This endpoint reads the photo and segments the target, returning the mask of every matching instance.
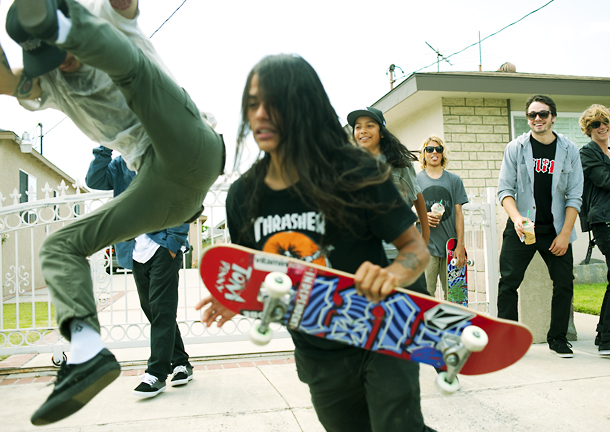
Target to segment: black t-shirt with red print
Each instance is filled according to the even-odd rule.
[[[554,219],[551,211],[552,203],[552,185],[557,143],[557,138],[551,143],[547,145],[541,143],[534,138],[530,137],[532,147],[534,167],[534,197],[536,208],[536,217],[535,224],[536,232],[541,234],[546,233],[555,232],[553,224]]]

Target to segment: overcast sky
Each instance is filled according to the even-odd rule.
[[[254,64],[267,54],[296,53],[308,60],[318,72],[336,110],[343,122],[350,111],[373,103],[389,91],[388,66],[394,63],[407,74],[436,61],[436,54],[427,46],[426,42],[447,56],[477,41],[479,30],[484,38],[545,4],[548,0],[518,0],[504,1],[456,0],[376,2],[355,0],[310,0],[306,2],[265,0],[188,0],[152,39],[161,56],[201,110],[213,112],[218,121],[217,131],[223,133],[232,160],[239,117],[240,100],[247,74]],[[610,59],[606,45],[610,39],[610,0],[585,3],[574,0],[556,0],[550,5],[482,43],[482,66],[484,71],[494,71],[505,61],[513,62],[519,72],[597,76],[610,76]],[[43,124],[44,156],[71,176],[83,180],[95,145],[79,132],[63,114],[50,110],[34,113],[26,112],[9,96],[0,96],[0,129],[13,130],[19,135],[24,131],[32,132],[38,145],[39,123]],[[149,36],[182,4],[184,0],[141,0],[139,24]],[[441,63],[441,71],[477,71],[479,63],[478,46],[450,58],[452,65]],[[21,65],[21,50],[6,34],[2,24],[0,40],[13,68]],[[3,23],[11,1],[0,0],[0,17]],[[423,72],[437,71],[434,65]]]

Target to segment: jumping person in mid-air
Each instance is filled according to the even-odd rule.
[[[119,375],[120,367],[113,355],[102,344],[87,256],[106,246],[133,238],[141,234],[179,225],[200,216],[204,196],[222,171],[224,163],[224,145],[221,137],[208,126],[187,93],[151,57],[139,33],[131,28],[121,12],[137,12],[137,1],[126,0],[118,3],[118,11],[112,10],[101,0],[89,5],[94,12],[108,12],[105,17],[97,16],[75,0],[16,0],[7,16],[7,31],[24,49],[26,71],[33,57],[43,64],[48,61],[46,43],[68,62],[53,63],[36,71],[40,74],[60,68],[58,72],[71,86],[67,93],[49,92],[55,106],[72,118],[81,129],[87,129],[83,124],[93,125],[105,138],[98,143],[120,150],[132,169],[138,169],[138,176],[121,195],[96,211],[67,225],[47,238],[40,251],[42,272],[51,294],[61,334],[71,341],[70,360],[62,365],[53,392],[31,418],[32,423],[39,425],[55,422],[74,413]],[[36,80],[24,73],[16,79],[5,62],[1,78],[3,92],[22,96]],[[45,78],[41,77],[42,104],[45,104]],[[122,21],[126,28],[117,29],[113,21]],[[6,91],[7,85],[14,88],[12,93]],[[83,66],[74,65],[71,56]],[[105,92],[97,92],[101,86]]]

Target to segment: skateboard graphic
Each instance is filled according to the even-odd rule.
[[[451,237],[447,242],[446,246],[447,258],[447,297],[450,302],[460,304],[465,307],[468,307],[468,294],[467,271],[467,265],[474,265],[473,261],[468,260],[466,249],[464,253],[467,261],[465,266],[461,267],[457,267],[457,260],[455,257],[455,251],[457,244],[457,239]]]
[[[439,300],[400,288],[393,294],[376,304],[357,294],[351,274],[282,256],[254,250],[235,245],[214,245],[203,250],[200,272],[203,282],[212,296],[229,309],[246,317],[258,319],[250,330],[250,339],[257,344],[266,344],[271,338],[270,322],[278,322],[293,330],[388,355],[431,365],[442,370],[437,379],[437,384],[443,392],[452,393],[459,389],[457,374],[477,375],[493,372],[512,365],[526,353],[532,343],[532,335],[528,328],[516,322],[492,318],[451,303]]]

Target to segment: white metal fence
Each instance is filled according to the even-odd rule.
[[[18,204],[19,195],[16,190],[11,196],[14,201],[13,205],[3,207],[0,197],[0,278],[2,284],[2,302],[0,306],[0,355],[52,352],[55,361],[61,360],[62,353],[68,350],[69,344],[60,334],[54,318],[54,312],[49,293],[41,274],[38,259],[39,248],[46,237],[66,224],[95,210],[112,198],[112,192],[96,192],[84,194],[64,195],[50,199],[47,193],[44,199]],[[110,245],[90,256],[90,262],[93,287],[104,344],[110,348],[121,348],[149,346],[150,326],[140,307],[136,286],[129,271],[114,268]],[[200,313],[192,307],[208,292],[200,279],[197,268],[190,269],[190,263],[185,258],[180,275],[180,286],[178,314],[179,325],[185,344],[245,340],[253,320],[238,316],[220,328],[213,326],[208,328],[200,322]],[[210,214],[207,226],[222,225],[226,196],[230,182],[223,176],[210,190],[204,203]],[[197,220],[196,239],[191,239],[192,243],[201,245],[206,240],[202,235],[201,220]],[[224,229],[220,229],[221,235],[211,238],[210,242],[227,241],[229,236]],[[279,326],[273,326],[277,337],[288,337],[287,331]],[[46,184],[43,192],[52,190]]]
[[[499,276],[498,265],[498,245],[496,208],[496,188],[489,187],[485,189],[480,196],[469,194],[469,202],[463,206],[465,230],[465,244],[469,259],[474,261],[474,265],[468,268],[469,308],[473,308],[480,312],[486,313],[493,316],[497,316],[497,292]]]
[[[63,351],[69,350],[69,343],[59,335],[49,294],[41,274],[38,259],[38,251],[43,240],[51,233],[74,220],[95,210],[112,198],[112,192],[97,192],[84,194],[66,195],[60,184],[61,196],[53,198],[49,197],[50,186],[44,185],[44,199],[18,205],[19,196],[16,190],[12,195],[13,205],[2,207],[2,196],[0,198],[0,278],[2,285],[2,302],[0,306],[0,355],[52,352],[55,360],[60,360]],[[133,277],[127,271],[114,269],[109,246],[97,252],[90,257],[94,294],[97,303],[103,341],[108,348],[140,347],[149,345],[150,326],[140,307]],[[470,306],[480,311],[495,314],[498,273],[495,191],[489,187],[481,197],[470,197],[470,203],[464,206],[466,234],[466,245],[470,258],[474,258],[475,264],[469,270]],[[178,318],[181,333],[186,344],[245,340],[252,324],[250,319],[237,317],[219,329],[215,326],[207,328],[200,321],[200,313],[193,308],[194,304],[208,292],[199,279],[198,269],[189,269],[186,260],[180,274],[180,286]],[[222,176],[211,189],[204,202],[209,217],[206,223],[209,228],[207,239],[202,234],[201,220],[197,221],[196,238],[190,241],[196,246],[206,242],[228,241],[228,234],[224,226],[226,196],[231,179]],[[276,337],[289,337],[285,329],[275,325]],[[195,247],[194,253],[198,254],[201,248]]]

